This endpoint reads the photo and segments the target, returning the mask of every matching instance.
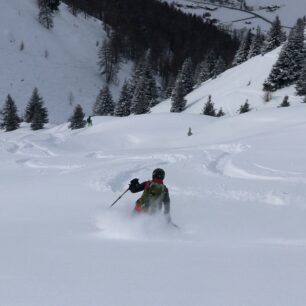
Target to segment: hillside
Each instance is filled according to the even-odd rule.
[[[62,4],[60,8],[60,12],[55,15],[54,22],[54,28],[50,31],[41,26],[37,20],[38,9],[35,0],[16,0],[12,1],[2,1],[0,5],[0,26],[2,30],[0,44],[0,68],[1,72],[0,81],[0,100],[4,102],[7,94],[11,94],[22,114],[35,86],[44,98],[49,111],[51,122],[60,122],[67,121],[76,104],[80,103],[88,114],[91,110],[96,97],[103,84],[103,80],[98,72],[97,59],[97,53],[98,49],[97,42],[101,42],[105,36],[100,22],[93,18],[85,18],[80,13],[76,19],[68,10],[66,6]],[[128,71],[124,73],[125,65],[119,79],[121,84]],[[118,97],[118,87],[112,89],[114,96]],[[24,50],[20,52],[20,44],[24,42]]]
[[[239,108],[247,99],[254,111],[267,108],[277,108],[282,101],[285,95],[289,96],[290,103],[297,106],[304,98],[295,95],[295,90],[294,86],[287,87],[273,93],[272,99],[269,103],[264,102],[263,97],[264,93],[262,89],[264,82],[268,77],[272,67],[277,59],[280,49],[279,48],[263,56],[259,55],[242,64],[227,70],[215,79],[211,79],[207,81],[186,96],[187,104],[185,112],[200,114],[204,105],[207,101],[210,94],[216,109],[222,107],[226,114],[230,116],[236,115]],[[157,113],[170,111],[171,105],[171,100],[167,99],[155,107],[152,112]]]

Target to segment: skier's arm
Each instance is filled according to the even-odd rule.
[[[129,189],[132,193],[136,193],[144,190],[145,188],[146,182],[144,182],[140,184],[137,178],[134,179],[130,181]]]

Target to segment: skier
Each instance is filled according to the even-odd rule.
[[[144,192],[136,202],[134,210],[136,213],[140,213],[144,212],[146,213],[153,214],[157,212],[162,210],[164,205],[164,214],[168,222],[171,222],[170,213],[170,200],[169,193],[167,187],[163,183],[165,176],[165,170],[158,168],[153,171],[152,176],[152,180],[139,183],[138,177],[130,181],[129,189],[132,193],[136,193],[142,191]]]
[[[87,126],[90,127],[92,126],[92,121],[91,116],[89,116],[86,121],[87,121]]]

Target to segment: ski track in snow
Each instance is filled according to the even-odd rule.
[[[182,148],[165,152],[153,153],[146,151],[136,154],[124,151],[117,154],[111,154],[106,151],[94,151],[85,153],[74,162],[70,154],[49,149],[51,144],[54,148],[65,141],[65,137],[55,129],[51,129],[49,132],[45,132],[40,141],[34,140],[30,137],[24,136],[18,139],[1,140],[0,146],[5,151],[16,156],[21,155],[25,157],[15,159],[17,165],[40,171],[57,171],[60,175],[77,171],[85,171],[98,161],[101,162],[87,179],[84,185],[98,193],[119,194],[126,189],[130,180],[135,177],[140,178],[146,176],[156,167],[169,167],[173,165],[183,168],[193,164],[203,165],[198,171],[205,177],[215,176],[217,178],[262,181],[274,181],[296,183],[306,183],[303,173],[295,172],[288,172],[254,163],[251,169],[242,167],[240,162],[241,156],[245,158],[244,152],[255,150],[251,145],[240,143],[219,144],[202,147],[196,149]],[[201,186],[187,187],[183,190],[174,186],[170,188],[172,197],[196,199],[207,204],[207,199],[215,199],[215,201],[234,201],[246,203],[261,203],[276,206],[287,206],[293,201],[297,203],[301,200],[290,194],[276,190],[254,191],[235,188],[224,183],[205,188]],[[100,238],[110,239],[141,240],[180,239],[171,233],[167,234],[156,231],[155,224],[146,227],[147,219],[135,223],[135,220],[124,221],[128,213],[123,216],[114,211],[110,213],[106,212],[99,216],[96,224]],[[197,233],[197,226],[184,225],[184,236],[181,232],[181,239],[188,241]],[[145,231],[144,235],[138,233]],[[43,143],[49,144],[44,147]]]

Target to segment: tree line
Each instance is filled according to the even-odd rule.
[[[5,130],[7,132],[15,130],[19,128],[21,122],[25,122],[30,123],[31,130],[36,130],[43,129],[45,124],[49,122],[48,117],[48,110],[44,105],[44,101],[38,92],[37,88],[35,88],[29,101],[28,102],[23,116],[19,116],[16,104],[10,94],[7,97],[3,107],[0,111],[0,128]]]
[[[115,67],[122,60],[130,60],[137,63],[143,59],[149,49],[151,54],[150,59],[154,74],[161,78],[162,87],[166,88],[172,83],[186,58],[191,58],[195,65],[203,61],[209,52],[213,52],[228,65],[231,63],[239,43],[237,39],[213,25],[203,21],[202,17],[184,13],[168,3],[155,0],[66,0],[64,1],[75,13],[84,12],[103,21],[104,29],[108,34],[108,42],[104,40],[102,53],[107,54],[112,58],[107,61],[108,65],[102,69],[107,76],[106,81],[110,82],[114,79],[107,73],[111,67]]]

